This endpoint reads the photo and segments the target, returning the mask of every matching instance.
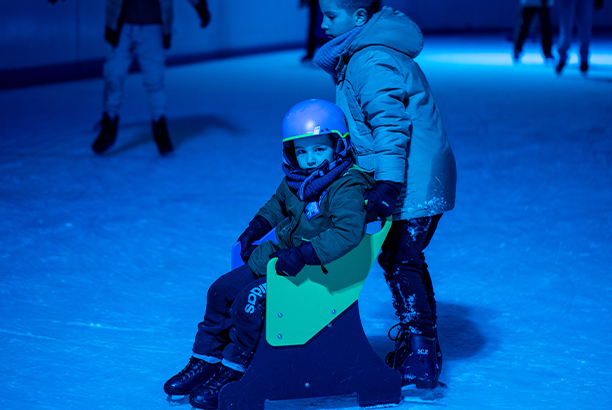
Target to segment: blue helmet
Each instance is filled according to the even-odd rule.
[[[335,149],[337,156],[342,157],[346,157],[350,143],[348,131],[343,111],[335,104],[326,100],[320,99],[310,99],[295,104],[286,114],[282,123],[282,131],[284,159],[288,165],[295,165],[291,141],[296,139],[310,137],[316,135],[321,135],[328,134],[333,137],[336,142]]]
[[[342,110],[335,104],[323,99],[310,99],[295,104],[286,114],[283,120],[282,129],[283,142],[299,138],[330,133],[335,133],[341,138],[345,137],[348,131]]]

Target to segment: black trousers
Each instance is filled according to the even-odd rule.
[[[539,16],[541,28],[541,42],[543,54],[546,56],[551,56],[552,40],[552,35],[550,19],[550,7],[523,7],[515,29],[515,36],[514,49],[520,52],[528,36],[530,27],[533,19],[537,13]]]
[[[207,294],[207,303],[203,321],[198,324],[198,329],[193,347],[194,353],[228,360],[246,367],[250,363],[259,339],[263,326],[265,314],[266,286],[266,277],[257,279],[246,264],[219,277],[210,287]]]
[[[398,316],[402,330],[423,335],[430,338],[435,337],[435,327],[437,319],[435,294],[423,251],[430,243],[442,215],[436,215],[431,217],[417,218],[406,221],[394,221],[383,245],[378,260],[385,273],[385,278],[392,295],[392,302]]]

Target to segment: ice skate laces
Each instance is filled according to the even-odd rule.
[[[409,334],[401,328],[401,324],[397,323],[389,329],[388,336],[391,340],[395,342],[395,350],[390,352],[386,357],[385,361],[388,366],[395,368],[403,363],[408,353],[411,350],[410,345],[410,341]],[[395,336],[391,336],[394,329],[397,329]]]
[[[201,359],[192,356],[189,360],[189,362],[185,367],[184,369],[179,372],[178,376],[183,377],[189,377],[189,378],[196,374],[200,368],[206,362]]]

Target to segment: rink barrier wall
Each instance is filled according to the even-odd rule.
[[[44,66],[24,68],[0,71],[0,89],[12,89],[61,82],[102,77],[105,58]],[[301,48],[302,44],[293,43],[263,47],[233,50],[228,50],[205,53],[169,56],[165,62],[168,67],[236,57],[289,50]],[[136,58],[129,69],[131,73],[140,71]]]
[[[62,0],[52,5],[47,0],[22,0],[18,2],[3,2],[0,6],[0,55],[6,58],[0,59],[0,88],[13,88],[54,82],[96,77],[100,75],[107,48],[104,38],[105,1]],[[208,2],[212,17],[209,27],[200,28],[198,16],[187,0],[174,0],[175,15],[172,42],[168,55],[168,65],[175,65],[250,54],[304,47],[306,39],[308,12],[307,8],[298,8],[298,1],[255,2],[251,0],[234,0],[230,2]],[[519,0],[469,0],[458,2],[454,0],[441,0],[434,2],[427,0],[383,0],[384,4],[405,12],[419,25],[425,34],[440,33],[504,33],[511,37],[519,10]],[[606,1],[603,8],[594,13],[594,33],[612,32],[612,1]],[[553,28],[557,25],[556,4],[550,12]]]

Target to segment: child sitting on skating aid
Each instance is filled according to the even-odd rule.
[[[325,265],[339,258],[357,246],[365,235],[366,215],[363,196],[365,191],[373,186],[374,180],[355,166],[349,153],[350,141],[342,111],[333,103],[316,98],[298,103],[289,110],[283,121],[283,170],[286,175],[276,192],[258,212],[238,240],[241,245],[241,257],[247,264],[233,270],[217,279],[208,290],[206,310],[203,321],[199,325],[189,362],[183,370],[166,382],[163,390],[170,395],[190,395],[190,403],[197,408],[216,408],[221,387],[240,378],[252,359],[262,328],[265,310],[267,262],[277,256],[276,271],[280,275],[296,276],[305,265]],[[256,247],[251,245],[270,231],[275,226],[277,243],[266,241]]]

